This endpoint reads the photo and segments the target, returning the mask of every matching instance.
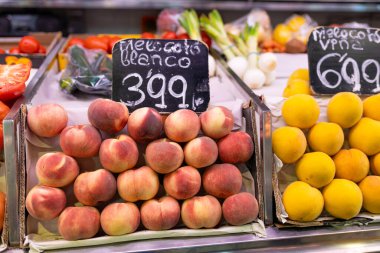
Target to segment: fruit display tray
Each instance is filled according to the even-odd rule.
[[[12,55],[18,57],[25,57],[29,58],[32,62],[33,68],[39,68],[45,60],[46,56],[50,53],[60,40],[62,37],[62,33],[60,32],[45,33],[41,32],[37,32],[35,33],[31,33],[27,34],[36,38],[46,49],[46,54],[0,54],[0,64],[5,64],[5,57]],[[18,47],[18,43],[22,37],[0,37],[0,48],[7,50],[13,47]]]
[[[275,225],[281,228],[284,227],[305,227],[328,226],[346,226],[351,224],[360,225],[366,225],[370,223],[380,223],[380,215],[373,214],[362,211],[355,217],[349,220],[345,221],[341,219],[337,219],[331,216],[324,210],[318,219],[308,222],[301,222],[290,220],[282,202],[282,194],[289,183],[297,180],[295,173],[295,164],[283,164],[280,159],[274,155],[273,176],[273,189],[275,200],[276,217],[278,221]],[[286,125],[285,124],[281,112],[282,106],[286,98],[282,98],[280,102],[278,99],[272,100],[267,98],[266,102],[271,109],[272,115],[273,130]],[[327,120],[326,110],[329,99],[329,97],[315,97],[319,105],[321,111],[318,122],[326,122]],[[344,148],[348,148],[346,140],[343,147]],[[345,135],[348,135],[347,130],[345,130]]]
[[[144,230],[121,236],[102,236],[84,240],[74,241],[65,241],[57,233],[57,220],[46,222],[41,222],[34,219],[25,213],[25,198],[20,198],[20,233],[25,239],[30,248],[38,251],[42,250],[72,248],[84,246],[102,245],[120,242],[126,242],[130,241],[163,238],[172,238],[202,236],[208,236],[241,233],[249,233],[254,234],[260,237],[265,236],[265,229],[261,220],[242,226],[229,226],[223,222],[219,227],[212,229],[200,229],[194,230],[185,228],[181,223],[171,230],[165,231],[150,231]],[[26,160],[25,173],[21,172],[21,179],[25,179],[25,184],[21,184],[20,193],[23,197],[37,182],[35,172],[35,167],[38,157],[47,152],[57,150],[58,138],[47,139],[38,137],[28,130],[27,125],[24,131],[20,131],[21,135],[20,138],[25,139],[26,145]],[[256,162],[259,158],[255,154],[247,163],[238,166],[243,176],[243,190],[256,195],[257,199],[260,199],[260,191],[254,182],[259,177]],[[249,104],[246,108],[242,109],[242,130],[250,134],[257,144],[257,133],[254,132],[255,121],[252,117],[253,107]],[[77,112],[69,111],[69,122],[79,124],[87,123],[82,111],[78,110]],[[91,162],[86,160],[79,161],[80,167],[85,169],[88,165],[92,166],[95,161],[95,167],[99,166],[97,159],[91,159]],[[21,123],[24,127],[27,112],[25,105],[22,109],[22,116]],[[75,119],[81,119],[79,122]]]

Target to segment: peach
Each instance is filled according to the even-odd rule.
[[[116,181],[113,175],[108,171],[104,169],[100,169],[90,172],[85,172],[79,175],[76,179],[74,183],[74,193],[79,202],[85,205],[90,206],[95,206],[102,202],[108,201],[112,199],[116,192]]]
[[[66,197],[64,191],[60,189],[46,186],[41,186],[37,185],[30,190],[26,198],[26,208],[31,216],[37,219],[42,221],[46,221],[51,220],[57,217],[62,211],[65,207],[66,203]]]
[[[111,134],[116,133],[120,131],[124,128],[127,123],[129,115],[128,109],[123,103],[113,101],[109,99],[98,98],[92,102],[88,108],[88,118],[90,123],[95,127],[103,131]]]
[[[159,173],[166,174],[171,172],[175,170],[180,167],[184,159],[184,155],[181,146],[177,143],[173,142],[168,139],[164,138],[165,139],[160,139],[153,142],[149,143],[146,149],[146,154],[145,159],[147,164],[154,170]]]
[[[218,156],[218,148],[216,142],[211,138],[206,136],[202,136],[194,139],[187,143],[184,149],[184,157],[187,164],[196,168],[201,168],[209,166],[213,164],[217,160]]]
[[[71,240],[88,239],[94,237],[98,233],[100,226],[100,216],[99,212],[96,208],[87,206],[83,206],[79,207],[68,207],[63,211],[59,217],[58,222],[58,230],[65,240]]]
[[[245,132],[239,131],[237,132],[233,132],[224,137],[218,141],[219,159],[226,163],[244,163],[248,161],[251,157],[253,153],[254,149],[252,138]]]
[[[238,168],[231,164],[223,163],[225,164],[215,164],[207,168],[204,173],[202,177],[203,187],[207,193],[219,198],[226,198],[239,192],[241,188],[242,184],[242,176]]]
[[[36,106],[32,107],[28,112],[27,120],[28,126],[33,133],[41,137],[53,137],[57,135],[67,126],[68,118],[67,113],[63,107],[57,104],[43,104]]]
[[[101,226],[104,232],[108,235],[114,236],[118,235],[122,235],[132,233],[136,231],[140,223],[140,213],[138,207],[133,203],[112,203],[104,208],[101,213],[100,220]]]
[[[156,231],[167,230],[172,228],[178,223],[180,216],[180,206],[178,202],[173,198],[169,196],[165,196],[157,200],[156,199],[152,199],[145,202],[143,204],[141,207],[141,220],[145,228]]]
[[[247,192],[242,192],[231,196],[225,199],[222,206],[223,216],[228,223],[232,225],[243,225],[249,223],[253,221],[257,218],[258,212],[258,203],[255,197],[251,194]]]
[[[164,187],[166,192],[171,196],[179,200],[187,199],[192,197],[198,193],[200,189],[201,185],[201,178],[200,174],[197,169],[190,166],[184,166],[170,173],[165,175],[164,180]]]
[[[158,111],[153,108],[146,107],[140,108],[131,113],[128,122],[127,127],[129,135],[136,141],[145,143],[156,139],[160,137],[162,132],[163,126],[163,121],[161,116]]]
[[[36,174],[40,184],[53,187],[63,187],[68,185],[73,182],[79,173],[79,167],[75,159],[60,152],[55,152],[53,153],[47,153],[40,157],[37,162],[36,167]]]
[[[137,169],[128,170],[123,172],[118,176],[117,181],[117,187],[120,197],[127,201],[131,202],[135,202],[139,200],[148,200],[154,197],[158,192],[160,184],[158,176],[156,172],[147,166],[144,166]]]
[[[174,112],[169,115],[165,121],[164,128],[167,137],[172,140],[178,142],[187,142],[197,137],[200,130],[200,120],[198,116],[194,111],[186,109],[182,109]]]
[[[188,199],[183,202],[181,210],[181,214],[182,220],[187,227],[192,229],[207,228],[212,228],[216,226],[220,221],[222,214],[222,210],[221,206],[219,202],[215,197],[208,195],[204,196],[196,196],[192,198]]]
[[[232,129],[234,124],[234,120],[233,115],[231,111],[225,107],[221,106],[217,106],[204,112],[200,115],[201,127],[204,134],[214,139],[218,139],[223,137],[230,133]]]
[[[77,125],[73,126],[69,126],[64,129],[61,134],[60,139],[60,145],[63,151],[67,155],[72,156],[78,158],[86,158],[91,157],[97,155],[101,144],[101,136],[98,130],[94,127],[90,125]]]
[[[101,163],[104,168],[114,173],[119,173],[132,168],[136,165],[139,157],[139,153],[138,148],[134,140],[130,137],[126,135],[121,135],[114,139],[107,139],[103,141],[100,147],[99,154],[99,158]]]

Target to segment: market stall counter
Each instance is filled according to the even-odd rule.
[[[17,235],[22,247],[30,247],[31,251],[64,252],[79,252],[90,249],[95,252],[114,251],[168,251],[173,252],[191,250],[200,251],[245,250],[254,249],[259,252],[303,250],[307,251],[322,250],[340,250],[352,247],[362,247],[370,252],[378,247],[376,240],[380,230],[376,215],[361,212],[356,218],[347,221],[337,220],[325,212],[319,219],[303,222],[293,218],[294,214],[287,209],[282,197],[285,187],[300,175],[294,175],[294,168],[283,164],[280,160],[281,156],[274,155],[272,149],[272,128],[277,129],[285,125],[281,109],[288,99],[283,97],[286,89],[289,85],[289,77],[297,68],[307,68],[307,54],[277,54],[278,59],[277,78],[271,85],[252,90],[231,70],[219,54],[214,52],[217,62],[217,76],[210,78],[210,107],[224,106],[231,110],[234,120],[234,128],[248,133],[254,142],[255,154],[249,162],[238,167],[243,176],[243,190],[254,194],[258,201],[258,219],[243,226],[225,226],[225,222],[213,229],[186,229],[186,221],[173,229],[163,232],[146,231],[140,227],[138,232],[130,234],[110,237],[99,233],[95,238],[75,241],[62,240],[62,230],[56,220],[46,222],[40,221],[32,208],[28,208],[25,197],[32,192],[39,179],[37,173],[37,161],[46,154],[64,147],[57,138],[48,139],[39,137],[26,122],[27,116],[35,106],[45,103],[61,103],[68,114],[69,124],[88,124],[87,111],[97,97],[80,93],[70,94],[62,92],[59,82],[61,73],[50,71],[39,80],[39,86],[30,97],[25,106],[17,115],[18,130],[13,133],[20,143],[15,145],[17,157],[11,157],[13,161],[25,158],[25,163],[16,164],[13,176],[19,180],[16,191],[21,193],[16,207],[20,207],[20,215],[16,218],[21,224]],[[97,157],[91,161],[77,160],[82,168],[99,167],[101,162]],[[323,111],[329,98],[318,98],[317,102]],[[273,215],[277,215],[276,226],[270,226],[273,222]],[[275,212],[273,212],[272,199],[274,193]],[[326,116],[322,112],[320,120],[325,120]],[[67,192],[75,191],[75,189],[63,189]],[[248,172],[247,177],[243,172]]]

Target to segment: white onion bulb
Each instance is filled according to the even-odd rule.
[[[260,88],[264,85],[265,81],[265,74],[259,69],[250,69],[248,70],[247,70],[243,77],[243,80],[246,84],[248,86],[252,89],[256,89]]]

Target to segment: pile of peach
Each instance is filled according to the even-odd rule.
[[[175,227],[181,220],[189,228],[213,228],[220,224],[222,216],[229,225],[243,225],[257,219],[258,205],[254,195],[242,191],[242,176],[240,171],[234,164],[247,162],[253,154],[253,139],[245,132],[231,132],[234,122],[232,113],[224,107],[216,107],[205,112],[199,116],[191,110],[183,109],[170,114],[166,119],[153,108],[140,108],[130,114],[124,105],[107,99],[97,99],[88,107],[88,119],[91,124],[67,126],[68,116],[65,110],[57,104],[44,104],[33,107],[29,110],[27,120],[29,129],[36,135],[47,138],[59,136],[61,152],[46,153],[39,158],[36,164],[36,173],[39,183],[30,190],[26,198],[26,207],[30,215],[39,220],[44,221],[52,220],[58,217],[58,230],[65,240],[74,240],[90,238],[99,233],[100,227],[108,235],[121,235],[131,233],[138,229],[165,230]],[[98,157],[103,168],[86,171],[79,169],[78,159]],[[81,205],[67,207],[70,186],[75,198]],[[102,134],[105,135],[118,137],[102,140]]]

